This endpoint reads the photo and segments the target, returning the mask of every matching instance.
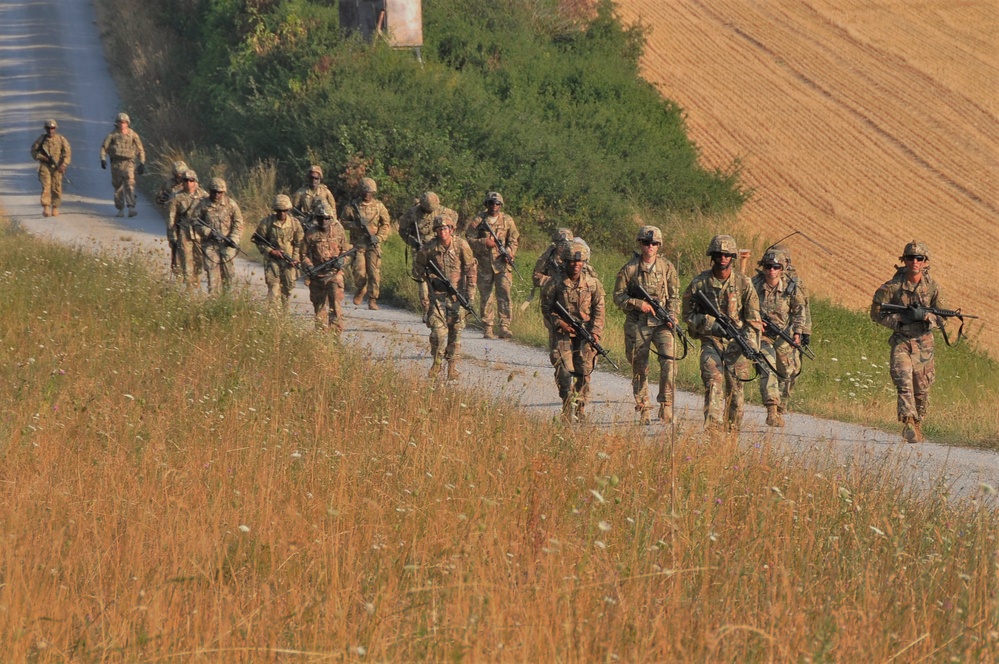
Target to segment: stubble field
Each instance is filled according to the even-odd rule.
[[[875,288],[892,275],[892,266],[906,241],[917,237],[930,245],[934,275],[944,287],[948,305],[981,315],[977,342],[994,357],[999,352],[998,311],[980,276],[983,258],[998,245],[999,91],[999,7],[991,1],[777,0],[767,2],[619,0],[620,13],[627,23],[639,21],[651,28],[643,64],[645,77],[687,110],[690,134],[702,149],[705,164],[721,168],[740,158],[746,184],[756,191],[741,215],[740,241],[773,241],[798,229],[832,251],[832,257],[801,237],[791,241],[795,259],[814,294],[852,308],[866,307]]]

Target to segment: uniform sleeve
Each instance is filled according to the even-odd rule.
[[[137,133],[133,133],[138,161],[140,164],[144,164],[146,161],[146,156],[143,144],[141,139]]]
[[[626,312],[640,308],[639,301],[630,297],[629,290],[629,284],[631,275],[628,269],[629,265],[627,264],[617,273],[613,294],[613,300],[616,306]]]
[[[535,264],[532,278],[532,282],[535,287],[540,287],[549,278],[546,272],[547,264],[551,258],[551,254],[555,251],[554,245],[544,251],[539,257]]]
[[[167,227],[167,237],[172,241],[176,239],[176,228],[179,209],[179,202],[177,197],[172,197],[168,202],[167,215],[167,219],[166,223]]]
[[[33,160],[40,162],[47,162],[46,158],[41,154],[40,148],[45,136],[43,135],[34,142],[31,147],[31,155]]]
[[[268,218],[263,218],[258,224],[255,229],[254,233],[262,237],[267,238],[268,226]],[[266,258],[268,255],[269,249],[262,244],[254,243],[262,255]]]
[[[755,288],[747,276],[746,278],[742,306],[742,313],[743,322],[759,334],[762,330],[762,321],[760,313],[760,304],[759,297]]]
[[[804,296],[799,288],[796,288],[792,291],[789,303],[790,326],[792,334],[804,334],[805,320],[805,301]]]
[[[232,226],[230,230],[229,237],[238,244],[242,238],[244,222],[239,206],[236,202],[230,200],[232,212]]]
[[[870,318],[876,323],[894,331],[898,329],[901,323],[901,318],[900,314],[894,313],[889,313],[881,310],[881,304],[891,303],[892,291],[889,282],[881,286],[874,294],[870,310]]]
[[[303,238],[299,245],[299,261],[306,267],[311,268],[314,264],[311,258],[308,236],[303,231]]]
[[[426,282],[427,250],[419,250],[414,257],[411,273],[412,278],[419,282]]]
[[[293,246],[292,259],[295,261],[300,261],[302,257],[302,246],[304,242],[304,230],[302,224],[296,219],[292,217],[295,229],[294,232]]]
[[[555,315],[553,312],[553,304],[557,294],[556,279],[550,279],[542,286],[540,306],[545,327],[550,331],[555,327],[554,321]]]
[[[107,159],[108,155],[107,151],[110,146],[113,134],[113,132],[108,134],[104,140],[100,149],[100,158],[102,161]]]
[[[60,160],[60,165],[67,166],[71,163],[72,152],[70,142],[64,136],[62,137],[63,154]]]
[[[674,317],[678,319],[680,315],[681,303],[681,296],[678,273],[672,263],[667,261],[666,279],[667,287],[667,308]]]
[[[605,290],[599,279],[595,279],[595,291],[592,300],[591,318],[590,323],[591,327],[590,330],[592,334],[598,337],[602,336],[605,325],[606,305]]]
[[[488,249],[485,244],[485,239],[478,237],[479,231],[479,225],[482,219],[481,216],[476,216],[469,221],[464,234],[467,241],[475,254],[478,256],[489,253]]]
[[[392,230],[391,223],[391,219],[388,211],[384,204],[379,202],[378,210],[377,229],[376,236],[382,241],[386,240],[389,236]]]
[[[510,253],[511,259],[515,258],[519,245],[520,234],[515,221],[512,217],[506,216],[506,218],[509,224],[509,227],[506,239],[506,245]]]
[[[477,282],[477,262],[473,252],[467,242],[463,242],[461,250],[463,274],[463,279],[467,294],[470,300]]]

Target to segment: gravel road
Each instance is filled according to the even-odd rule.
[[[114,114],[121,109],[99,38],[91,3],[87,0],[11,0],[0,5],[0,202],[7,215],[33,234],[73,245],[127,252],[142,251],[166,269],[169,259],[161,213],[151,201],[140,199],[137,218],[115,219],[109,174],[99,169],[98,150],[105,135],[111,130]],[[977,493],[982,482],[999,488],[999,454],[933,444],[903,445],[898,434],[797,414],[789,415],[786,428],[773,432],[764,425],[765,413],[760,407],[748,406],[742,439],[747,445],[766,440],[817,463],[859,463],[897,468],[911,485],[930,490],[942,480],[959,497]],[[519,404],[526,412],[548,418],[557,412],[559,404],[546,351],[506,341],[484,340],[476,330],[468,330],[464,339],[461,387],[488,392]],[[346,342],[375,356],[429,367],[427,329],[412,312],[383,307],[376,311],[353,307],[348,300]],[[73,147],[73,163],[68,171],[61,217],[42,218],[35,164],[30,158],[29,149],[47,117],[55,117]],[[579,429],[580,435],[592,428],[628,427],[638,439],[663,437],[670,432],[659,425],[636,427],[628,379],[599,371],[594,375],[591,424]],[[701,430],[701,395],[680,392],[677,396],[678,435]],[[252,291],[265,292],[261,267],[244,261],[240,276]],[[307,290],[300,284],[294,295],[292,313],[308,325],[311,314]]]

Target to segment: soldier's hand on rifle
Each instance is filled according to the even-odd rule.
[[[272,248],[268,250],[269,256],[277,260],[281,260],[283,257],[281,251]]]
[[[429,309],[429,304],[430,304],[429,300],[425,300],[421,299],[421,307],[425,310]]]
[[[105,159],[101,159],[100,162],[101,168],[102,170],[106,170],[107,166],[107,163]]]
[[[810,344],[810,334],[801,334],[800,336],[800,340],[799,345],[805,346],[809,346]]]
[[[498,247],[496,242],[491,235],[485,238],[485,246],[491,249]]]
[[[61,174],[64,174],[66,170],[66,164],[63,163],[58,166],[57,169]]]
[[[646,314],[650,314],[654,312],[654,308],[647,302],[641,300],[640,307],[640,311]]]
[[[594,342],[599,343],[600,339],[601,339],[601,335],[597,333],[591,333],[592,339],[593,337]]]
[[[928,313],[926,309],[915,305],[910,305],[902,315],[910,322],[919,322],[927,320],[928,317]]]
[[[557,322],[559,330],[565,334],[572,336],[574,333],[573,327],[560,318]]]

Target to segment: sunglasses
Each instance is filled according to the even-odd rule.
[[[922,255],[908,255],[903,257],[904,260],[909,261],[913,261],[922,262],[926,260],[926,256]]]
[[[762,267],[767,270],[782,270],[783,268],[781,265],[777,264],[767,264]]]
[[[641,240],[640,243],[644,246],[661,246],[661,243],[648,240]]]

